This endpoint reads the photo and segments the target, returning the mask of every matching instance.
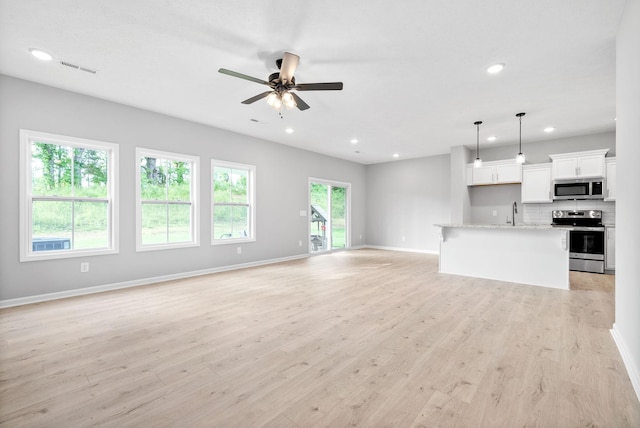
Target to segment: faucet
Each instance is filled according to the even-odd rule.
[[[515,226],[515,215],[518,211],[517,209],[517,205],[516,201],[514,201],[512,207],[512,226]]]

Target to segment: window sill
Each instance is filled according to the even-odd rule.
[[[26,262],[41,261],[61,259],[86,257],[95,256],[112,255],[120,253],[118,249],[108,249],[102,250],[88,250],[58,251],[54,250],[52,251],[32,252],[26,255],[22,254],[20,257],[20,262]]]
[[[220,239],[212,241],[211,245],[215,246],[220,245],[237,244],[254,242],[257,240],[254,238],[232,238],[228,239]]]
[[[190,243],[170,244],[151,245],[141,246],[137,246],[136,251],[137,252],[157,251],[164,250],[170,250],[174,249],[187,248],[198,247],[201,245],[198,243],[188,242]]]

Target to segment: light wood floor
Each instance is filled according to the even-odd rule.
[[[378,427],[524,427],[640,427],[640,407],[609,331],[612,325],[614,276],[571,273],[572,292],[439,274],[436,256],[374,250],[358,250],[125,290],[0,310],[0,426],[83,427],[95,425],[121,427],[342,427],[353,426]]]

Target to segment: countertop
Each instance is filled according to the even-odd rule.
[[[560,230],[559,228],[551,226],[550,224],[516,224],[514,227],[510,224],[435,224],[435,226],[443,228],[473,228],[496,229],[510,229],[514,230],[518,229],[535,230],[543,230],[556,229]]]

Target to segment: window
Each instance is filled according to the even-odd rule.
[[[199,161],[198,157],[138,148],[135,153],[138,164],[137,176],[137,250],[142,251],[195,246],[199,245],[197,197]]]
[[[212,244],[236,243],[246,241],[255,241],[255,166],[212,160],[212,186],[213,190],[212,229]]]
[[[20,130],[21,149],[20,154],[20,193],[21,197],[20,214],[20,261],[28,261],[118,253],[117,195],[118,183],[118,146],[114,144],[27,130]]]

